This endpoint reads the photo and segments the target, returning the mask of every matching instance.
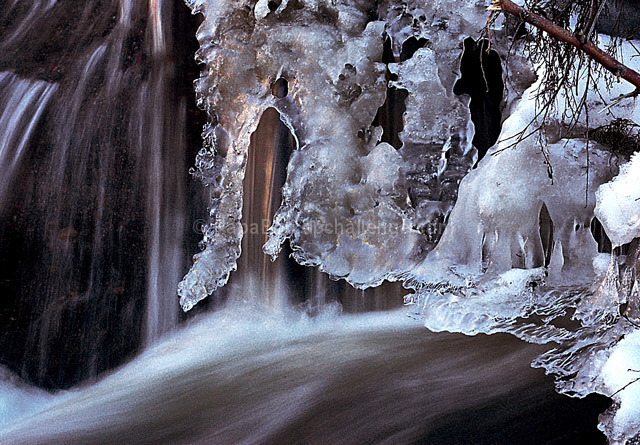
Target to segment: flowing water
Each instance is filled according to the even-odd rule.
[[[314,320],[293,315],[272,318],[256,308],[210,315],[152,348],[130,364],[92,386],[60,394],[33,407],[46,406],[41,413],[11,422],[13,431],[0,433],[4,443],[112,444],[117,443],[412,443],[588,443],[599,437],[595,427],[598,411],[604,405],[586,404],[555,394],[552,382],[528,363],[545,348],[525,344],[505,335],[470,337],[454,334],[432,334],[400,312],[366,315],[321,315]]]
[[[195,244],[186,197],[198,209],[203,201],[188,183],[187,171],[194,154],[189,145],[189,108],[194,99],[190,84],[181,78],[192,63],[190,55],[179,60],[178,54],[186,45],[172,30],[179,17],[188,17],[188,11],[178,2],[91,1],[87,2],[27,0],[0,4],[0,195],[0,320],[0,358],[29,381],[48,387],[64,387],[111,368],[135,353],[140,344],[152,342],[177,324],[180,316],[175,291]]]
[[[429,332],[398,308],[406,291],[394,283],[363,292],[296,264],[285,253],[273,264],[262,252],[268,225],[281,200],[281,191],[294,142],[274,109],[267,110],[252,140],[245,181],[243,221],[247,229],[238,266],[228,285],[194,310],[198,317],[180,330],[170,332],[180,321],[175,286],[186,269],[202,219],[203,192],[187,182],[187,168],[194,156],[193,127],[199,128],[190,85],[179,79],[195,77],[187,49],[197,26],[180,1],[27,1],[2,3],[0,10],[0,225],[0,361],[9,368],[0,375],[0,444],[224,443],[581,443],[605,441],[594,425],[608,400],[592,396],[583,402],[555,394],[552,380],[529,365],[547,347],[527,344],[505,335],[471,337]],[[23,380],[51,389],[78,386],[51,394],[24,384]],[[138,352],[143,344],[147,348],[131,362],[111,372]],[[377,310],[375,314],[344,314]]]

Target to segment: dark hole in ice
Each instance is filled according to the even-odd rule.
[[[270,11],[270,12],[274,12],[280,5],[281,2],[279,1],[269,1],[268,3],[268,7]]]
[[[481,260],[482,273],[486,272],[489,266],[490,262],[490,251],[489,247],[486,242],[486,235],[483,235],[482,243]]]
[[[591,222],[590,226],[591,232],[594,238],[598,245],[598,253],[612,253],[612,243],[600,221],[595,217],[594,217]],[[624,244],[617,249],[616,253],[620,255],[627,255],[630,248],[630,244]]]
[[[539,216],[539,228],[542,245],[544,262],[543,261],[545,267],[549,266],[550,263],[554,245],[554,225],[547,207],[543,202]]]
[[[604,228],[598,219],[594,217],[591,222],[590,226],[591,232],[594,238],[598,245],[598,253],[611,253],[612,249],[611,242],[604,229]]]
[[[388,87],[386,100],[378,110],[372,124],[374,126],[382,126],[383,132],[381,142],[385,142],[397,149],[401,149],[402,145],[399,135],[403,130],[403,115],[406,110],[405,102],[409,95],[407,90],[392,87]],[[393,55],[391,43],[391,39],[387,38],[384,43],[383,58],[383,63],[391,63],[395,62]],[[386,78],[387,82],[391,80],[398,80],[397,76],[387,70]]]
[[[285,98],[288,94],[288,83],[286,79],[279,77],[276,81],[272,83],[271,88],[272,93],[274,97],[281,98]]]
[[[501,114],[500,105],[502,100],[504,88],[500,56],[493,50],[487,52],[487,39],[482,39],[476,42],[473,38],[469,37],[464,41],[464,48],[461,63],[461,76],[454,86],[454,93],[458,95],[470,95],[470,108],[471,118],[475,128],[475,134],[473,140],[473,144],[478,151],[478,162],[484,157],[490,147],[494,145],[498,139],[501,128]]]
[[[401,51],[400,56],[400,61],[404,61],[410,59],[415,53],[419,49],[425,47],[428,41],[424,38],[417,39],[412,36],[403,42]]]
[[[403,122],[402,117],[406,109],[405,102],[409,95],[407,90],[390,87],[387,91],[387,97],[384,104],[379,108],[373,123],[374,126],[382,126],[383,130],[381,141],[388,143],[397,149],[401,149],[402,145],[399,135],[403,130]]]
[[[321,22],[329,24],[334,24],[338,22],[338,12],[335,10],[327,7],[327,6],[322,5],[318,7],[318,17]]]

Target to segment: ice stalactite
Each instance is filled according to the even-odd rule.
[[[600,360],[591,360],[591,365],[598,368],[596,383],[587,386],[609,395],[614,399],[614,405],[601,418],[600,428],[605,432],[612,444],[624,444],[631,438],[639,439],[640,434],[640,282],[638,274],[640,270],[640,224],[638,220],[640,213],[640,190],[637,179],[640,168],[640,155],[635,153],[630,162],[622,166],[619,175],[611,181],[600,186],[596,194],[597,202],[595,212],[611,241],[613,247],[609,264],[596,291],[587,303],[597,307],[615,321],[606,333],[610,339],[611,348],[600,350]],[[624,257],[618,253],[623,244],[628,245],[627,253]],[[579,370],[578,375],[585,374],[583,370]]]
[[[421,290],[413,300],[420,300],[428,326],[434,329],[477,331],[490,331],[505,318],[521,316],[532,303],[531,287],[545,282],[556,285],[589,284],[594,277],[592,261],[597,254],[597,245],[589,230],[595,204],[594,190],[617,173],[616,160],[605,147],[591,142],[588,176],[583,157],[586,142],[581,139],[565,139],[541,142],[539,132],[515,145],[511,142],[535,117],[535,84],[524,96],[513,114],[505,121],[499,142],[480,163],[477,169],[470,172],[461,183],[458,201],[451,214],[449,223],[439,244],[411,274]],[[491,288],[497,289],[488,300],[482,300]],[[541,231],[541,215],[546,215],[545,228]],[[444,305],[457,309],[453,311],[439,310]],[[592,191],[585,202],[585,187]],[[475,306],[480,305],[470,312],[465,303]],[[543,240],[545,230],[553,237]],[[469,320],[476,309],[477,320]],[[543,146],[548,154],[546,160],[541,150]],[[550,165],[554,172],[550,178]],[[466,314],[463,320],[457,316]],[[520,293],[521,299],[513,298]]]
[[[463,41],[471,35],[476,35],[486,22],[483,2],[454,2],[440,1],[427,3],[414,1],[400,3],[385,1],[379,6],[379,17],[387,23],[386,31],[391,40],[391,50],[397,62],[389,64],[389,70],[392,76],[389,86],[408,91],[406,110],[403,116],[403,130],[399,135],[402,145],[400,151],[407,165],[404,179],[415,213],[413,219],[415,227],[425,235],[431,243],[423,248],[429,251],[440,237],[445,220],[456,200],[459,182],[470,169],[477,155],[472,143],[474,129],[468,105],[469,97],[456,95],[454,87],[461,74],[460,65],[463,48]]]
[[[640,184],[637,180],[640,176],[640,155],[636,153],[632,158],[630,162],[622,166],[620,174],[610,182],[602,185],[598,190],[596,194],[598,204],[595,210],[595,214],[603,225],[605,230],[613,245],[618,246],[632,242],[634,238],[640,238]]]
[[[277,213],[265,251],[276,256],[284,239],[291,238],[295,257],[304,264],[316,264],[324,249],[309,245],[308,238],[316,236],[314,244],[340,245],[344,249],[353,249],[353,245],[363,245],[366,240],[340,234],[336,237],[335,225],[344,222],[341,212],[361,213],[365,205],[370,204],[376,183],[366,185],[367,173],[359,158],[374,149],[377,137],[370,143],[356,137],[359,129],[370,131],[370,124],[385,96],[384,65],[377,61],[381,59],[383,22],[367,22],[368,4],[331,6],[323,4],[310,4],[298,9],[283,2],[280,9],[270,13],[266,4],[258,1],[252,9],[231,2],[216,6],[202,3],[205,20],[198,37],[202,44],[199,56],[209,69],[208,75],[200,79],[197,90],[203,106],[216,120],[207,130],[213,135],[198,160],[200,176],[213,186],[211,206],[212,222],[206,227],[204,252],[197,255],[194,266],[179,288],[183,308],[187,309],[225,283],[240,253],[242,194],[242,182],[249,139],[266,107],[276,108],[298,142],[299,149],[291,159],[283,206]],[[393,200],[394,196],[381,196],[379,209],[373,217],[402,218],[402,211]],[[331,268],[334,275],[350,275],[352,267],[334,255],[335,263]],[[393,190],[393,177],[398,175],[397,159],[390,158],[389,173],[383,188]],[[281,78],[287,81],[287,94],[273,95],[271,86]],[[220,22],[222,11],[231,14],[236,20]],[[368,197],[356,192],[369,189]],[[299,199],[302,193],[309,199]],[[352,200],[348,208],[343,203]]]
[[[377,6],[367,2],[254,3],[194,1],[186,3],[206,17],[197,35],[201,45],[197,57],[208,67],[196,86],[201,107],[209,112],[212,122],[204,130],[205,145],[196,162],[196,175],[211,187],[210,223],[206,226],[202,252],[194,257],[195,263],[179,287],[182,307],[187,310],[226,282],[240,254],[242,195],[242,183],[249,139],[265,109],[275,107],[299,144],[289,163],[287,181],[283,189],[283,202],[274,219],[264,251],[275,258],[283,245],[288,239],[295,259],[302,265],[317,266],[334,278],[343,278],[360,289],[378,285],[384,280],[397,280],[429,250],[427,235],[417,230],[431,220],[434,213],[445,214],[455,199],[457,182],[472,164],[472,126],[467,105],[453,93],[462,40],[483,25],[482,1],[454,11],[449,2],[437,2],[427,6],[415,4],[400,6],[389,3]],[[399,53],[403,42],[413,36],[432,43],[416,51],[410,59],[387,66],[396,79],[391,84],[409,91],[401,151],[380,142],[382,129],[371,124],[387,92],[386,65],[382,63],[384,33],[392,38],[394,53]],[[408,188],[430,192],[429,205],[420,203],[418,213],[409,197]],[[435,179],[453,189],[446,193],[428,186]],[[445,163],[455,151],[467,161]],[[414,172],[414,185],[406,184],[407,171]],[[287,88],[276,95],[273,90],[278,81]]]
[[[610,107],[599,94],[591,91],[585,98],[588,109],[593,110],[588,117],[584,114],[577,116],[571,133],[563,112],[575,98],[559,94],[554,107],[543,118],[536,105],[540,86],[537,82],[524,93],[503,125],[499,141],[473,171],[464,178],[460,186],[458,201],[450,216],[448,225],[439,244],[411,274],[411,278],[422,291],[412,301],[423,299],[420,306],[435,316],[438,311],[435,307],[444,304],[442,294],[463,302],[473,300],[444,290],[464,287],[471,294],[483,293],[472,290],[501,278],[503,273],[518,274],[522,285],[550,284],[555,286],[590,285],[596,276],[593,264],[602,260],[590,230],[596,203],[595,189],[616,175],[624,157],[611,148],[584,138],[587,124],[592,128],[610,123],[613,117],[637,120],[637,111],[632,101],[623,101]],[[494,319],[521,315],[524,308],[531,303],[523,301],[523,306],[510,315],[497,312]],[[626,92],[624,85],[615,84],[608,94],[612,97]],[[478,316],[483,319],[489,314],[490,301],[486,301],[485,312]],[[575,91],[584,91],[587,78],[583,78]],[[624,45],[622,49],[627,56],[633,53],[631,45]],[[456,329],[451,325],[441,325],[440,329]],[[437,316],[440,324],[444,315],[442,310]],[[459,329],[470,329],[461,322]],[[489,322],[483,329],[491,330]]]

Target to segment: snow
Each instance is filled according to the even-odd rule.
[[[595,214],[603,225],[604,229],[614,245],[619,246],[630,242],[635,238],[640,237],[640,180],[640,154],[636,153],[632,157],[630,162],[622,166],[619,175],[609,182],[601,185],[596,193],[597,203]]]
[[[615,394],[613,397],[620,406],[614,413],[608,412],[605,416],[607,420],[603,427],[611,445],[624,444],[628,439],[640,434],[640,330],[636,330],[628,335],[617,344],[603,368],[601,377],[611,394]]]

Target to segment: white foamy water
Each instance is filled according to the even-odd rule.
[[[237,307],[204,317],[149,349],[132,362],[93,385],[52,396],[25,397],[26,389],[16,395],[30,405],[15,411],[10,411],[0,433],[1,444],[192,443],[361,443],[365,441],[406,443],[427,437],[442,443],[458,443],[479,434],[476,442],[507,441],[541,427],[536,437],[544,439],[545,430],[554,435],[553,404],[558,401],[551,380],[529,366],[530,360],[541,352],[541,346],[528,345],[506,335],[468,337],[454,334],[432,334],[401,311],[373,314],[337,316],[329,311],[312,319],[295,312],[273,316],[261,310]]]

